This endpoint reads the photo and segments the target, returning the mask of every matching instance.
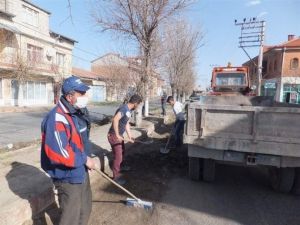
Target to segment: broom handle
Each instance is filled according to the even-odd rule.
[[[101,171],[97,169],[94,169],[95,171],[101,175],[106,179],[122,190],[132,197],[134,199],[137,201],[139,201],[139,200],[136,196],[126,189],[117,183],[112,179],[104,173]]]

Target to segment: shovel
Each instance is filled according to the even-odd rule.
[[[160,153],[164,154],[168,154],[170,151],[170,149],[168,148],[170,141],[175,129],[175,123],[171,131],[171,133],[169,137],[165,146],[160,148]]]

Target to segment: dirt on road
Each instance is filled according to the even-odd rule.
[[[153,202],[154,206],[153,210],[146,210],[139,208],[125,206],[121,201],[127,199],[125,194],[107,181],[99,177],[99,182],[93,186],[93,209],[90,221],[90,225],[107,224],[126,224],[130,225],[145,224],[158,224],[159,220],[158,205],[168,189],[168,182],[175,176],[186,176],[187,172],[187,155],[185,146],[176,150],[172,150],[169,154],[164,155],[159,152],[161,146],[164,146],[166,141],[165,137],[171,128],[162,124],[157,122],[156,133],[151,135],[152,143],[148,144],[143,144],[137,143],[128,150],[125,161],[127,165],[131,166],[131,171],[122,174],[123,178],[128,182],[123,186],[135,194],[135,195],[143,200]]]

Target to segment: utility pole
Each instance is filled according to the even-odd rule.
[[[241,33],[239,39],[239,48],[243,48],[242,49],[257,68],[257,95],[260,96],[261,94],[261,89],[262,71],[263,53],[263,49],[265,33],[265,21],[261,20],[260,22],[258,19],[257,21],[255,17],[248,20],[244,17],[243,22],[238,23],[236,19],[235,21],[235,25],[241,27]],[[258,63],[256,64],[249,55],[245,49],[246,48],[250,48],[252,47],[259,47]]]

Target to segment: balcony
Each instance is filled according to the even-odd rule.
[[[0,16],[5,17],[9,19],[11,19],[17,15],[14,15],[12,9],[13,9],[12,4],[10,1],[6,0],[2,0],[1,2],[0,0]]]

